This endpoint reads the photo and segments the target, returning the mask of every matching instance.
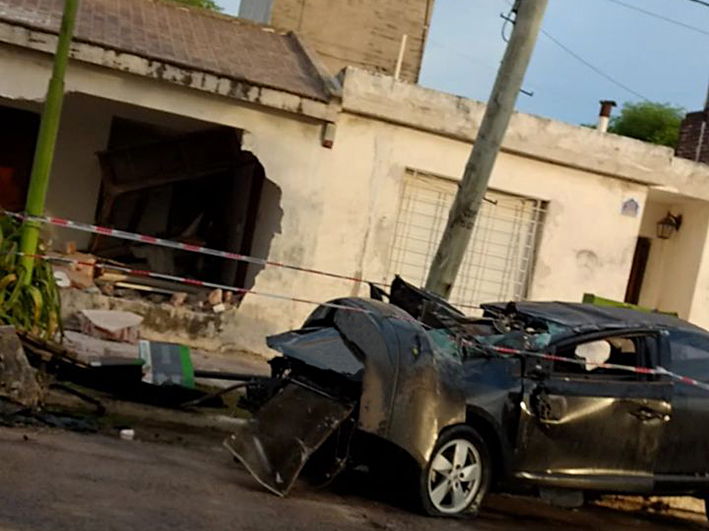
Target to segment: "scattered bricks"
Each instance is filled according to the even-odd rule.
[[[101,292],[105,295],[111,297],[115,295],[115,286],[109,283],[105,283],[100,286],[100,288]]]
[[[221,313],[225,311],[226,310],[226,306],[224,303],[220,303],[218,304],[213,306],[212,308],[215,314],[216,313]]]
[[[186,301],[188,294],[183,292],[177,292],[172,295],[171,300],[171,304],[174,306],[179,307],[184,305]]]
[[[223,302],[223,291],[220,289],[215,289],[209,294],[208,301],[211,306],[215,306]]]
[[[233,305],[234,303],[234,292],[230,291],[226,291],[224,294],[223,300],[226,304]]]
[[[72,285],[80,289],[86,289],[94,286],[94,268],[96,261],[96,257],[86,254],[76,253],[66,256],[67,259],[77,260],[77,263],[56,265],[52,265],[55,272],[63,271],[71,282]]]

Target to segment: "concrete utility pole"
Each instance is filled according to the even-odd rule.
[[[49,82],[46,100],[43,109],[35,151],[27,198],[26,205],[26,214],[38,216],[43,215],[57,135],[61,114],[64,95],[64,80],[78,7],[79,0],[66,0],[63,15],[54,62],[52,76]],[[20,261],[23,272],[22,282],[27,285],[31,282],[34,264],[34,259],[32,255],[36,255],[40,231],[39,224],[33,221],[25,221],[21,236],[20,250],[22,254]]]
[[[425,288],[447,299],[450,294],[473,230],[476,218],[489,183],[490,176],[519,93],[534,48],[548,0],[517,0],[513,10],[516,14],[513,31],[500,67],[483,119],[447,222],[446,227],[430,269]]]

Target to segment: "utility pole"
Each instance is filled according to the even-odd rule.
[[[64,80],[78,7],[78,0],[65,0],[65,4],[51,78],[49,82],[46,100],[43,109],[34,157],[26,204],[26,214],[40,216],[44,214],[47,191],[64,96]],[[22,282],[27,285],[31,282],[34,264],[34,256],[37,252],[40,229],[39,223],[26,219],[23,226],[20,245],[21,256],[20,265],[23,272]]]
[[[477,215],[488,186],[492,170],[517,99],[534,48],[548,0],[517,0],[512,11],[516,14],[513,31],[501,64],[488,104],[460,185],[450,212],[446,227],[430,269],[425,288],[445,298],[449,297],[472,233]]]

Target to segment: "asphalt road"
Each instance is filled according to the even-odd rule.
[[[237,466],[224,449],[217,445],[193,446],[124,440],[101,435],[86,435],[52,430],[4,429],[0,431],[0,531],[117,530],[278,530],[288,531],[325,529],[350,530],[447,530],[584,530],[588,529],[656,531],[708,529],[706,525],[675,518],[635,514],[598,507],[572,511],[549,507],[537,501],[499,496],[492,497],[478,519],[453,520],[429,518],[410,513],[369,495],[365,484],[350,490],[315,490],[302,483],[284,500],[262,490],[245,471]]]

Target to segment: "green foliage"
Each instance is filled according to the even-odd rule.
[[[189,6],[198,7],[220,12],[222,11],[222,7],[217,4],[214,0],[172,0],[170,1],[181,3]]]
[[[619,115],[611,119],[608,131],[612,133],[637,139],[656,144],[672,147],[676,147],[678,141],[680,125],[685,113],[684,109],[672,105],[652,102],[642,102],[638,103],[625,103]]]
[[[20,281],[22,274],[18,253],[21,224],[0,212],[0,324],[10,324],[21,330],[51,340],[61,328],[60,303],[60,294],[54,278],[51,266],[47,261],[41,260],[35,266],[32,280],[29,285],[25,285]]]

